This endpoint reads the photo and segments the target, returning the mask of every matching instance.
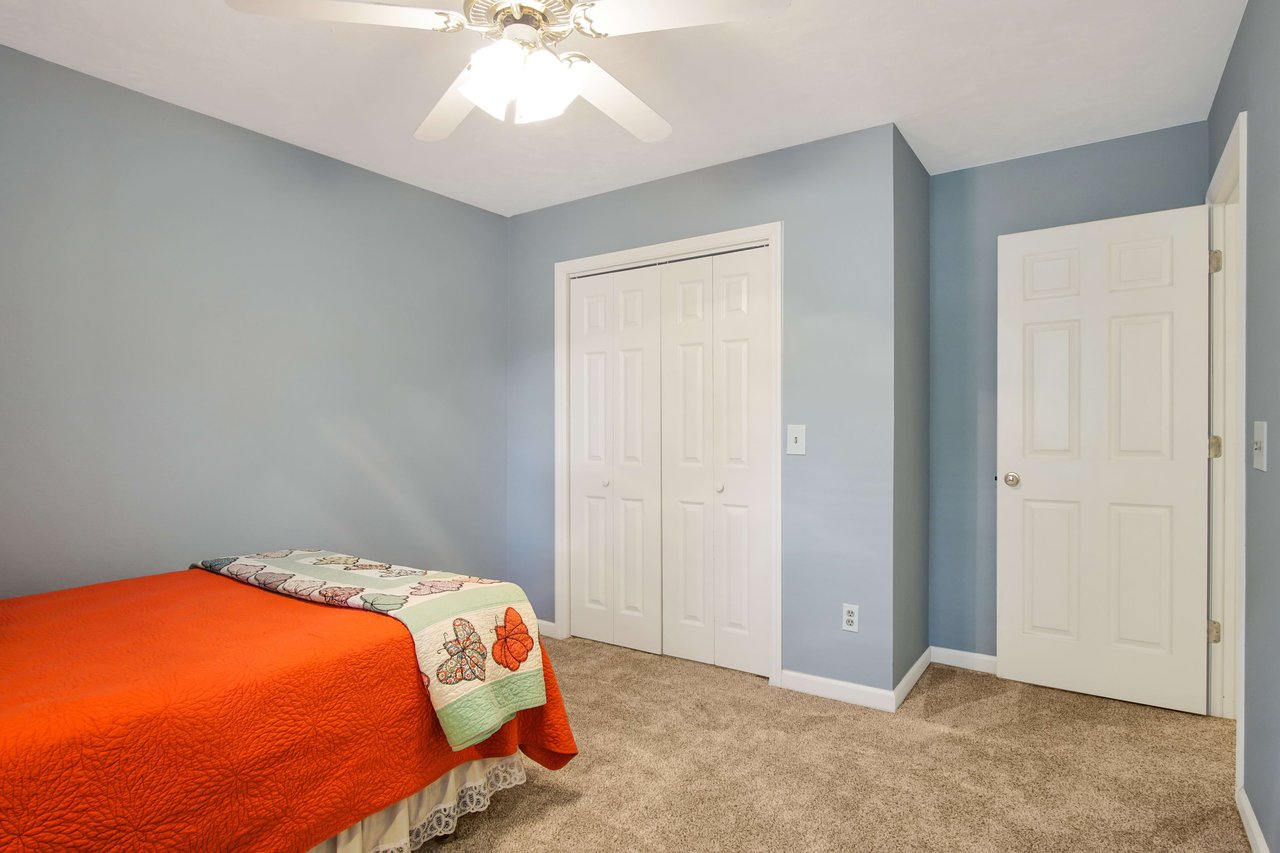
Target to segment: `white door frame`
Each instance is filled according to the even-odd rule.
[[[563,638],[571,636],[570,610],[569,525],[569,284],[571,277],[656,263],[663,263],[758,246],[768,246],[772,270],[772,307],[770,349],[774,378],[770,394],[771,472],[772,521],[770,566],[771,574],[773,651],[770,665],[771,679],[776,681],[781,675],[781,565],[782,361],[783,223],[772,223],[557,263],[555,267],[554,293],[555,329],[554,372],[555,448],[555,511],[554,578],[555,622],[540,621],[540,630],[550,637]]]
[[[1210,489],[1216,489],[1211,498],[1211,617],[1223,624],[1223,641],[1210,647],[1210,714],[1236,718],[1236,789],[1243,787],[1245,648],[1245,477],[1251,455],[1246,445],[1246,328],[1245,319],[1247,258],[1247,113],[1239,114],[1205,197],[1211,208],[1211,248],[1225,251],[1224,272],[1213,277],[1213,346],[1214,381],[1221,383],[1223,394],[1214,398],[1221,408],[1215,411],[1214,422],[1222,431],[1224,443],[1220,472],[1215,470]],[[1234,222],[1228,222],[1228,204],[1235,202]]]

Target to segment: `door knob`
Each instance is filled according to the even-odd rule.
[[[602,482],[602,488],[608,488],[610,485],[610,480],[607,479]]]
[[[1021,479],[1019,474],[1015,472],[1009,472],[1004,475],[1003,481],[1006,485],[1012,487],[1017,487],[1020,483]]]
[[[722,493],[725,491],[725,487],[722,483],[716,489],[717,493]]]

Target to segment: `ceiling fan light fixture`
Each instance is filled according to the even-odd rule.
[[[526,52],[517,42],[509,40],[499,40],[479,50],[472,56],[467,80],[459,90],[471,102],[500,121],[505,120],[509,104],[519,93],[524,72]]]
[[[524,70],[516,100],[515,123],[520,124],[542,121],[560,116],[581,93],[581,81],[570,65],[547,49],[536,49],[529,54],[525,61]]]
[[[407,0],[224,0],[229,6],[243,12],[312,20],[395,27],[450,33],[468,31],[493,41],[473,54],[471,62],[459,73],[413,134],[416,139],[435,142],[448,138],[476,107],[504,123],[515,102],[514,121],[520,125],[560,116],[579,96],[641,141],[658,142],[673,132],[670,124],[598,64],[579,53],[556,54],[552,49],[576,33],[597,38],[711,25],[782,13],[792,0],[451,0],[452,5],[461,2],[462,12],[426,8]]]

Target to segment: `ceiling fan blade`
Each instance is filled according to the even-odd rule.
[[[230,7],[239,11],[254,14],[348,23],[357,23],[420,29],[441,32],[456,32],[465,29],[466,21],[463,16],[455,12],[359,0],[225,0]]]
[[[572,53],[561,55],[563,60],[570,62],[581,83],[581,96],[643,142],[657,142],[667,137],[672,131],[672,126],[627,88],[596,64],[582,54]]]
[[[598,38],[722,23],[775,15],[785,11],[790,5],[790,0],[585,0],[573,6],[572,19],[575,26],[582,34]]]
[[[414,134],[415,138],[421,141],[439,141],[449,137],[474,108],[474,104],[460,92],[469,74],[469,65],[461,73],[433,108]]]

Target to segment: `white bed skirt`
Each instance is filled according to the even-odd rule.
[[[475,760],[458,766],[419,792],[375,814],[311,849],[310,853],[412,853],[432,838],[453,833],[459,816],[487,809],[493,793],[522,784],[527,780],[520,754],[510,756]]]

